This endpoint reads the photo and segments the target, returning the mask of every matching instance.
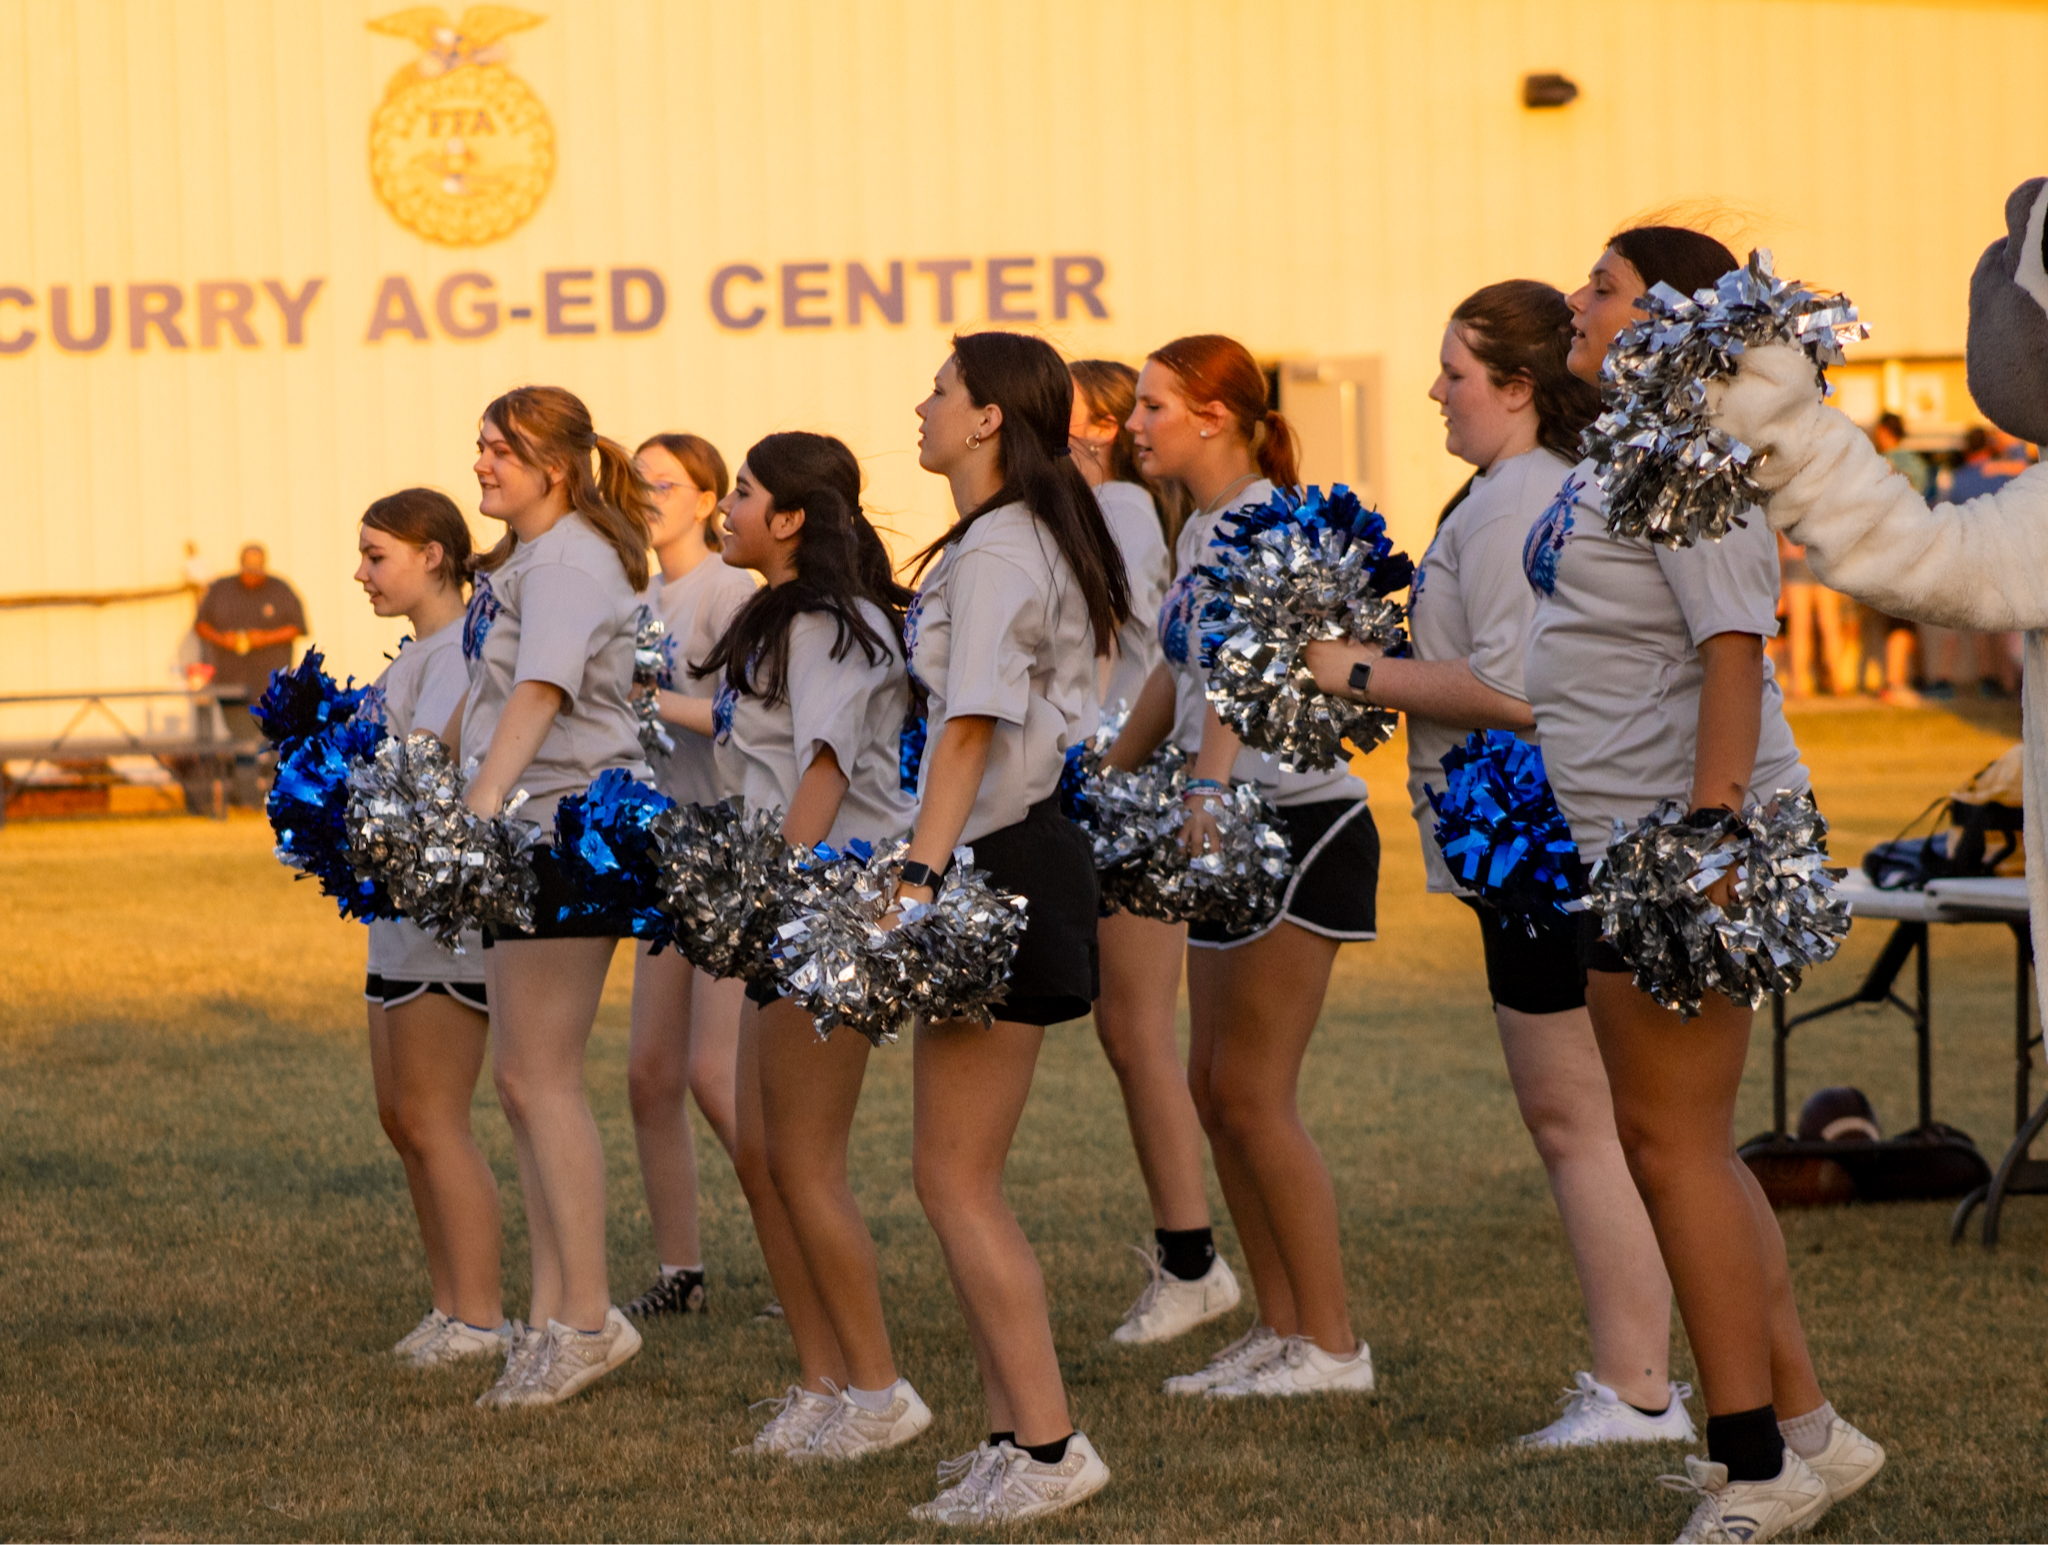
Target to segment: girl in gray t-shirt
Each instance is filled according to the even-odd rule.
[[[469,1110],[487,1046],[488,1024],[479,937],[466,935],[467,953],[454,955],[406,919],[378,919],[370,923],[366,990],[372,1078],[388,1133],[405,1164],[432,1284],[432,1307],[392,1351],[418,1368],[503,1355],[512,1336],[501,1305],[499,1201],[494,1177],[474,1138]],[[460,645],[471,538],[460,511],[444,493],[415,487],[378,499],[361,518],[357,577],[379,617],[404,616],[415,630],[357,708],[357,717],[376,720],[398,739],[445,726],[468,687]]]
[[[1598,858],[1617,820],[1630,825],[1665,797],[1682,799],[1703,818],[1808,785],[1763,645],[1775,631],[1778,554],[1760,511],[1724,538],[1677,551],[1608,534],[1599,486],[1586,462],[1571,472],[1526,541],[1524,567],[1537,598],[1524,671],[1552,785],[1584,856]],[[1751,1008],[1709,993],[1699,1016],[1685,1023],[1634,985],[1626,960],[1599,938],[1592,914],[1582,914],[1588,1005],[1607,1070],[1620,1138],[1652,1218],[1698,1366],[1707,1413],[1708,1467],[1692,1477],[1701,1497],[1687,1536],[1706,1537],[1724,1515],[1745,1514],[1759,1539],[1804,1530],[1838,1497],[1860,1488],[1883,1462],[1883,1451],[1835,1414],[1820,1390],[1801,1328],[1776,1217],[1758,1182],[1735,1153],[1734,1113],[1754,1016]],[[1634,318],[1633,301],[1659,280],[1691,294],[1739,265],[1717,240],[1679,227],[1646,227],[1617,233],[1570,302],[1573,318],[1569,369],[1595,383],[1612,339]]]
[[[962,334],[921,406],[920,466],[947,478],[959,519],[922,557],[922,584],[906,626],[911,668],[929,695],[929,736],[921,773],[921,802],[899,894],[924,900],[963,844],[996,886],[1026,898],[1027,922],[993,1026],[919,1023],[915,1031],[917,1188],[978,1342],[989,1430],[1012,1438],[965,1457],[962,1480],[912,1512],[917,1520],[987,1528],[1074,1504],[1107,1484],[1108,1472],[1087,1438],[1073,1431],[1037,1262],[1003,1197],[1002,1172],[1047,1025],[1084,1015],[1096,995],[1096,884],[1089,842],[1058,810],[1056,792],[1066,750],[1094,731],[1097,718],[1097,664],[1129,612],[1124,569],[1096,502],[1070,457],[1071,377],[1050,344],[1016,333]],[[985,1485],[1000,1467],[1003,1485]]]
[[[860,508],[860,464],[842,441],[815,433],[770,434],[750,449],[721,508],[728,528],[722,562],[757,572],[765,580],[705,656],[685,666],[715,689],[713,700],[683,699],[685,728],[714,737],[719,775],[754,808],[783,811],[783,833],[794,844],[887,843],[909,831],[915,804],[901,786],[899,747],[910,694],[898,627],[907,592],[894,582],[885,548]],[[847,1178],[847,1148],[872,1044],[850,1032],[820,1043],[812,1019],[761,981],[749,985],[739,1033],[735,1162],[801,1366],[800,1386],[753,1439],[757,1454],[847,1460],[909,1442],[930,1423],[930,1412],[896,1366],[883,1314],[875,1252]]]
[[[462,637],[471,679],[456,755],[481,758],[464,800],[479,815],[498,815],[518,790],[531,797],[516,815],[551,826],[556,803],[613,767],[647,780],[630,696],[640,592],[648,581],[646,489],[623,446],[597,435],[581,401],[558,387],[521,387],[492,402],[478,424],[480,512],[505,524],[508,534],[480,563]],[[548,1405],[570,1397],[638,1352],[640,1335],[610,1301],[605,1252],[605,1165],[584,1087],[583,1053],[618,939],[631,931],[627,919],[583,916],[545,844],[534,853],[538,889],[531,932],[485,938],[498,1087],[518,1155],[533,1258],[530,1329],[481,1403],[488,1407]]]

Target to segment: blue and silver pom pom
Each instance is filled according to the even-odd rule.
[[[347,687],[339,685],[323,670],[323,656],[318,649],[310,649],[299,663],[289,669],[273,671],[265,690],[250,710],[267,741],[280,752],[287,752],[305,738],[351,719],[370,688],[355,688],[352,677]]]
[[[1278,491],[1262,506],[1250,506],[1223,516],[1210,545],[1215,561],[1197,571],[1203,588],[1201,652],[1210,703],[1248,747],[1276,758],[1283,771],[1322,771],[1345,761],[1344,742],[1368,752],[1389,738],[1398,719],[1394,712],[1323,694],[1301,656],[1308,643],[1341,639],[1378,643],[1394,654],[1406,651],[1405,607],[1392,597],[1411,583],[1414,564],[1391,546],[1382,517],[1342,484],[1326,493],[1318,487]]]
[[[1502,730],[1477,731],[1441,759],[1447,782],[1442,795],[1426,784],[1424,790],[1436,815],[1434,835],[1444,859],[1458,883],[1534,933],[1538,923],[1584,909],[1586,870],[1546,777],[1541,749]]]
[[[635,713],[638,737],[644,754],[650,762],[673,754],[676,744],[668,725],[660,716],[658,692],[665,684],[668,676],[668,656],[665,623],[643,604],[638,610],[635,638],[634,667],[629,699]]]
[[[1606,938],[1631,966],[1636,986],[1685,1019],[1697,1015],[1706,992],[1755,1008],[1766,994],[1795,992],[1805,969],[1833,958],[1849,928],[1849,908],[1827,866],[1826,825],[1810,794],[1780,791],[1771,807],[1688,818],[1682,804],[1668,799],[1631,831],[1615,822],[1615,840],[1593,870],[1588,899]],[[1725,877],[1733,888],[1726,910],[1707,897],[1708,889]]]
[[[661,884],[660,851],[655,832],[656,821],[676,802],[616,767],[602,772],[583,793],[566,796],[557,804],[554,847],[558,867],[576,899],[559,907],[556,922],[610,918],[629,918],[633,936],[650,942],[656,950],[672,940],[670,919],[658,906]]]
[[[1586,432],[1584,447],[1608,496],[1607,517],[1611,532],[1678,548],[1721,537],[1742,522],[1744,508],[1766,504],[1769,497],[1751,477],[1752,450],[1709,423],[1707,383],[1733,375],[1744,349],[1775,343],[1793,344],[1813,362],[1817,382],[1825,387],[1825,367],[1844,362],[1843,346],[1869,335],[1845,296],[1820,294],[1775,276],[1769,250],[1753,250],[1745,264],[1689,298],[1661,281],[1635,303],[1648,316],[1618,334],[1602,366],[1603,413]]]
[[[362,867],[347,819],[350,781],[357,768],[374,756],[387,737],[381,721],[344,718],[291,738],[283,749],[266,803],[266,812],[276,837],[276,857],[305,877],[317,880],[323,893],[335,899],[342,916],[363,921],[397,916],[397,908],[385,884]],[[315,710],[340,702],[347,694],[336,694],[319,699]],[[285,722],[281,704],[278,723]],[[309,715],[295,722],[312,722]]]

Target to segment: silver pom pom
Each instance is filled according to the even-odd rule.
[[[796,881],[796,857],[781,833],[781,811],[750,809],[736,797],[713,805],[681,805],[656,815],[648,828],[658,851],[659,893],[654,903],[671,921],[677,947],[693,964],[714,976],[759,981],[773,972],[773,939]]]
[[[803,884],[793,899],[791,917],[779,930],[776,948],[780,986],[811,1017],[822,1039],[841,1027],[858,1031],[877,1045],[893,1042],[906,1019],[991,1021],[991,1010],[1006,998],[1010,966],[1025,927],[1026,901],[990,886],[985,873],[972,868],[972,849],[958,849],[932,903],[906,903],[893,930],[884,927],[908,843],[899,840],[869,855],[863,843],[843,854],[823,847],[806,856]]]
[[[1660,282],[1636,303],[1648,316],[1619,333],[1602,365],[1603,412],[1586,433],[1585,446],[1606,494],[1609,531],[1677,548],[1720,537],[1742,522],[1741,511],[1769,500],[1750,474],[1753,452],[1709,422],[1706,385],[1734,373],[1744,349],[1771,343],[1792,343],[1814,363],[1817,381],[1825,386],[1825,367],[1844,361],[1843,345],[1869,336],[1853,305],[1840,295],[1822,295],[1775,276],[1769,250],[1755,250],[1744,265],[1689,298]]]
[[[370,761],[357,764],[350,777],[347,821],[352,859],[363,877],[382,880],[398,911],[452,951],[461,954],[460,935],[485,926],[501,932],[521,932],[533,927],[532,906],[537,887],[531,856],[542,830],[516,814],[527,798],[522,790],[497,816],[479,817],[462,802],[475,762],[458,769],[447,746],[430,732],[417,732],[403,740],[386,737]]]
[[[665,623],[643,604],[639,609],[635,636],[634,669],[629,700],[636,716],[638,736],[644,754],[650,761],[673,754],[676,744],[668,725],[660,718],[658,692],[666,672]]]
[[[1850,912],[1827,865],[1826,824],[1810,794],[1779,792],[1771,809],[1758,807],[1714,821],[1688,822],[1683,804],[1667,799],[1630,832],[1615,822],[1615,840],[1593,870],[1588,900],[1606,938],[1633,968],[1635,984],[1663,1006],[1693,1018],[1709,990],[1754,1008],[1766,994],[1795,992],[1806,968],[1833,958],[1849,928]],[[1726,875],[1733,890],[1726,911],[1708,898],[1706,891]]]

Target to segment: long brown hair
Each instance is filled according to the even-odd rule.
[[[576,395],[556,386],[524,386],[506,392],[485,408],[482,418],[500,430],[521,462],[545,475],[554,466],[562,467],[571,509],[582,515],[615,550],[633,591],[647,585],[652,506],[647,487],[622,444],[596,433],[587,407]],[[509,531],[492,549],[473,560],[473,569],[488,572],[502,565],[517,547],[518,537]]]
[[[1133,433],[1127,425],[1136,405],[1137,371],[1122,361],[1095,359],[1069,361],[1068,370],[1091,421],[1111,420],[1118,428],[1108,450],[1107,478],[1111,480],[1132,483],[1144,489],[1150,497],[1170,547],[1177,536],[1178,529],[1187,512],[1188,499],[1184,488],[1175,480],[1158,481],[1146,476],[1138,464]]]
[[[440,564],[432,571],[434,577],[460,594],[470,571],[473,546],[471,532],[453,499],[438,490],[416,487],[402,490],[375,500],[362,515],[360,523],[422,550],[428,543],[439,543],[443,554]]]
[[[1561,291],[1548,284],[1531,280],[1510,280],[1486,286],[1461,301],[1450,316],[1467,348],[1481,363],[1496,388],[1518,378],[1529,381],[1538,422],[1538,444],[1567,461],[1576,461],[1581,433],[1600,412],[1599,388],[1572,375],[1564,364],[1570,345],[1571,312]]]
[[[1185,400],[1194,408],[1218,401],[1232,414],[1263,476],[1282,489],[1300,483],[1298,438],[1285,417],[1269,406],[1269,391],[1265,375],[1244,345],[1224,335],[1190,335],[1171,342],[1147,355],[1175,373]]]
[[[711,442],[698,435],[682,432],[665,432],[650,436],[635,449],[636,458],[651,447],[661,448],[677,462],[699,490],[712,492],[718,502],[724,499],[730,487],[729,473],[723,457]],[[722,551],[724,543],[723,534],[715,518],[708,515],[702,523],[704,540],[711,551]]]
[[[994,403],[1002,409],[1002,428],[994,441],[1002,487],[985,502],[965,515],[913,560],[919,573],[988,512],[1015,501],[1023,503],[1054,540],[1073,573],[1086,602],[1099,656],[1107,654],[1116,633],[1130,615],[1128,583],[1122,559],[1091,489],[1071,459],[1069,439],[1074,383],[1058,352],[1042,339],[1015,333],[987,331],[953,337],[953,358],[970,401],[979,408]]]

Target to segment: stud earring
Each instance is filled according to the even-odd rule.
[[[1199,432],[1199,437],[1204,439],[1211,438],[1212,431],[1206,429]]]

